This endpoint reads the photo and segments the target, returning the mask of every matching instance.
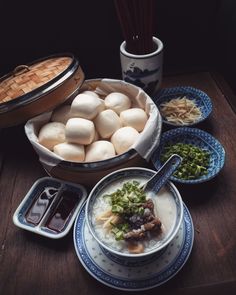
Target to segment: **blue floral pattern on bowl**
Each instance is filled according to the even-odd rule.
[[[188,86],[180,86],[182,87],[167,88],[161,89],[161,90],[157,92],[157,94],[152,97],[153,100],[156,104],[160,111],[160,106],[162,103],[170,101],[172,99],[185,96],[189,99],[194,101],[197,107],[201,110],[202,114],[201,118],[197,121],[193,123],[186,124],[183,126],[192,126],[197,124],[205,120],[211,114],[212,110],[212,102],[209,96],[204,92],[198,89]],[[163,116],[163,122],[168,125],[173,126],[180,126],[178,123],[178,125],[172,122],[167,121]]]
[[[191,252],[194,240],[194,228],[191,216],[185,204],[184,205],[184,213],[181,225],[176,235],[170,244],[166,247],[157,255],[141,261],[137,260],[132,261],[124,259],[119,259],[103,249],[99,245],[90,233],[85,220],[85,206],[82,207],[75,222],[74,229],[74,244],[75,250],[80,262],[90,275],[103,284],[115,289],[126,291],[138,291],[147,290],[161,285],[168,281],[172,278],[180,271],[187,261]]]
[[[225,151],[223,147],[218,140],[217,140],[210,134],[200,129],[194,128],[184,127],[180,127],[167,131],[163,133],[160,140],[160,144],[153,154],[151,160],[156,169],[159,169],[161,165],[160,157],[165,146],[171,144],[182,143],[187,144],[191,144],[206,150],[210,153],[210,163],[208,169],[208,174],[204,175],[197,179],[189,180],[185,180],[177,178],[172,175],[170,178],[173,181],[181,183],[192,184],[201,183],[209,180],[215,177],[220,171],[223,168],[225,160]]]
[[[124,168],[111,173],[106,176],[100,180],[90,193],[86,205],[86,221],[89,229],[91,233],[100,245],[103,248],[115,255],[122,257],[126,259],[142,259],[154,254],[162,249],[169,244],[171,240],[178,230],[182,220],[183,216],[183,206],[182,199],[176,187],[170,182],[165,183],[165,187],[173,196],[176,206],[176,220],[174,225],[172,229],[168,235],[159,242],[158,247],[154,246],[149,252],[139,253],[141,254],[122,253],[116,250],[110,246],[104,241],[100,240],[95,231],[92,219],[92,210],[96,199],[102,192],[104,193],[105,188],[114,182],[120,180],[128,179],[138,177],[144,177],[148,179],[152,177],[155,173],[155,171],[150,169],[138,167],[132,167],[128,168]]]

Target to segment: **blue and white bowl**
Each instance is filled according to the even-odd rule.
[[[152,97],[154,101],[159,109],[160,111],[160,105],[173,99],[186,96],[189,100],[193,100],[198,108],[200,109],[202,114],[201,118],[193,123],[185,123],[184,126],[191,126],[195,125],[205,120],[211,114],[212,110],[212,102],[209,96],[204,92],[198,89],[188,86],[180,86],[182,87],[167,88],[161,89],[157,94]],[[171,122],[170,122],[163,116],[162,115],[163,122],[167,125],[178,127],[182,126],[182,125]]]
[[[95,239],[105,252],[107,251],[116,256],[125,259],[145,259],[151,255],[154,255],[168,245],[174,238],[179,229],[180,226],[183,219],[183,202],[181,196],[179,192],[173,183],[169,182],[164,186],[168,193],[170,193],[173,198],[175,205],[176,210],[175,215],[176,217],[173,225],[166,235],[154,245],[153,245],[149,251],[143,253],[135,254],[119,251],[113,247],[106,241],[101,239],[98,235],[94,227],[93,207],[97,198],[106,192],[106,188],[115,182],[120,180],[122,181],[126,179],[128,182],[132,178],[141,177],[147,178],[147,180],[153,176],[156,172],[150,169],[138,167],[131,167],[118,170],[106,176],[100,180],[90,193],[86,204],[85,213],[85,217],[88,228],[90,232]]]
[[[165,146],[178,143],[191,144],[208,151],[210,154],[210,163],[208,169],[208,173],[196,179],[190,180],[179,179],[172,175],[170,179],[175,182],[189,184],[195,184],[205,182],[215,177],[220,171],[223,168],[225,160],[225,151],[223,147],[217,139],[216,139],[210,134],[200,129],[194,128],[184,127],[180,127],[164,132],[161,137],[160,144],[156,150],[153,154],[151,160],[155,168],[158,169],[162,166],[160,158],[162,153]]]

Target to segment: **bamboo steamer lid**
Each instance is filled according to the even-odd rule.
[[[0,78],[0,128],[4,128],[20,124],[35,116],[47,111],[50,111],[71,97],[80,87],[84,81],[84,74],[80,66],[78,59],[72,54],[58,54],[37,60],[27,65],[22,65],[18,66],[10,73]]]

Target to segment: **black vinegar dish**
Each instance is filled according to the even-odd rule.
[[[67,234],[70,229],[81,206],[87,195],[87,193],[84,187],[78,184],[62,181],[55,178],[45,177],[35,182],[15,212],[13,217],[13,221],[15,225],[23,229],[54,239],[62,238]]]

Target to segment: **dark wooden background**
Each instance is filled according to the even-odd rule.
[[[235,180],[236,170],[236,151],[235,147],[236,137],[235,129],[236,121],[236,115],[227,102],[228,91],[222,91],[220,81],[214,76],[208,72],[191,73],[164,77],[163,87],[174,87],[178,85],[189,85],[204,90],[212,99],[214,108],[210,117],[204,122],[196,126],[210,133],[222,143],[226,152],[226,162],[220,174],[210,181],[197,185],[176,185],[192,216],[195,230],[195,235],[193,249],[188,261],[176,276],[160,287],[138,293],[133,292],[129,294],[152,295],[232,295],[236,294],[236,234],[236,184]],[[48,239],[20,229],[13,224],[12,217],[23,198],[35,181],[46,174],[38,160],[37,156],[24,134],[24,125],[1,130],[0,161],[0,295],[7,295],[124,295],[124,291],[114,290],[100,283],[89,275],[77,258],[73,243],[73,231],[72,229],[64,239],[56,240]]]
[[[0,198],[1,202],[0,211],[1,220],[0,233],[1,240],[0,267],[0,294],[123,294],[106,287],[92,279],[79,263],[74,251],[72,240],[72,232],[59,244],[20,230],[12,224],[12,215],[22,198],[36,179],[45,175],[36,155],[24,136],[23,126],[2,131],[0,150]],[[38,58],[60,52],[73,52],[79,59],[87,78],[107,77],[112,78],[120,78],[119,46],[123,39],[112,0],[25,1],[0,0],[0,76],[14,69],[17,65],[26,63]],[[205,294],[206,288],[209,290],[208,294],[232,294],[235,289],[235,173],[235,135],[234,128],[236,120],[235,115],[225,100],[226,92],[221,92],[223,82],[214,80],[208,73],[171,76],[165,79],[164,86],[191,85],[207,92],[213,98],[214,110],[208,126],[211,133],[219,139],[226,148],[227,158],[224,170],[214,181],[193,192],[190,199],[183,188],[180,188],[185,200],[191,211],[196,228],[200,230],[196,235],[196,241],[189,261],[179,275],[163,287],[147,292],[147,294],[172,294],[174,289],[179,294],[183,294],[183,288],[189,294]],[[164,73],[182,72],[198,70],[208,71],[215,70],[220,72],[236,93],[236,0],[156,0],[155,15],[155,35],[164,42]],[[235,96],[230,92],[230,97],[236,102]],[[223,217],[228,220],[222,226]],[[29,160],[25,162],[25,154]],[[191,288],[195,286],[199,287],[195,290]],[[208,283],[209,287],[203,288]]]
[[[0,43],[0,75],[12,70],[16,65],[22,64],[53,53],[70,51],[78,56],[87,78],[96,78],[101,77],[120,78],[119,46],[123,39],[113,1],[109,0],[94,1],[90,0],[44,1],[22,1],[1,0],[0,5],[1,16],[0,21],[1,34]],[[154,29],[154,34],[162,40],[165,46],[164,65],[164,72],[184,70],[205,69],[212,69],[220,71],[236,92],[236,60],[235,56],[236,48],[236,0],[180,0],[176,1],[170,0],[156,0],[154,14],[155,18]]]

